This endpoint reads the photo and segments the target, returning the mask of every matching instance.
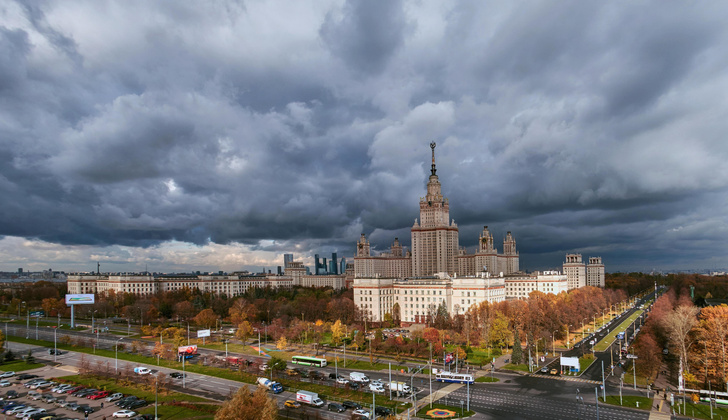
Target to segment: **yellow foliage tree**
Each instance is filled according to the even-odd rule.
[[[247,340],[253,333],[253,329],[251,325],[248,321],[243,321],[242,323],[238,324],[238,328],[236,332],[236,337],[240,339],[244,345]]]
[[[277,417],[278,409],[276,401],[270,398],[264,387],[257,387],[252,394],[247,386],[243,386],[235,393],[231,399],[225,402],[215,415],[215,420],[275,420]]]
[[[276,345],[279,350],[285,350],[288,346],[287,340],[286,340],[285,336],[283,336],[278,340]]]
[[[338,320],[332,325],[331,329],[332,335],[332,340],[333,344],[337,345],[340,343],[345,332],[345,327],[340,320]]]

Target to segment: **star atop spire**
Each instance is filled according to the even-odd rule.
[[[436,175],[435,154],[435,151],[436,143],[431,141],[430,146],[432,150],[432,158],[431,175],[434,176]]]

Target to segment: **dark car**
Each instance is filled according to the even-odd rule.
[[[121,399],[115,403],[116,406],[124,408],[121,406],[129,403],[138,399],[137,397],[132,395],[133,396],[128,396]]]
[[[185,376],[183,373],[177,372],[173,372],[169,374],[169,376],[176,379],[180,379],[184,377]]]
[[[309,371],[309,375],[312,379],[319,380],[323,380],[325,377],[322,373],[315,370],[311,370]]]
[[[14,399],[19,398],[19,395],[17,391],[13,390],[8,390],[5,397],[7,399]]]
[[[346,411],[346,407],[343,406],[343,405],[336,403],[332,402],[330,403],[329,403],[327,407],[328,411],[341,412],[342,412]]]
[[[128,405],[127,409],[133,410],[147,405],[148,404],[147,401],[143,400],[137,400]]]
[[[334,380],[338,379],[337,378],[337,377],[336,373],[329,373],[328,378]]]
[[[304,370],[299,368],[295,368],[294,370],[299,373],[300,376],[304,378],[307,378],[308,376],[308,372]]]
[[[49,355],[61,355],[64,353],[60,350],[54,349],[49,349],[48,352]]]
[[[378,416],[388,416],[392,414],[391,410],[387,409],[389,408],[377,406],[375,409],[375,414]]]
[[[361,409],[362,407],[360,404],[352,401],[346,401],[342,402],[342,404],[344,407],[353,409],[354,410]]]
[[[21,375],[17,375],[16,378],[18,380],[25,380],[29,379],[38,378],[38,375],[28,374],[19,374]]]
[[[94,408],[91,407],[87,405],[81,405],[76,411],[84,413],[86,415],[87,415],[94,412]]]
[[[67,403],[66,408],[71,410],[73,411],[77,411],[80,406],[79,404],[75,402],[72,402],[68,404]]]
[[[149,414],[143,414],[145,415],[140,415],[132,418],[131,420],[154,420],[154,416]]]
[[[346,384],[350,389],[354,390],[358,390],[360,387],[360,385],[356,382],[350,382]]]

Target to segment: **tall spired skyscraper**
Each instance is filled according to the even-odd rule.
[[[426,276],[441,272],[453,273],[457,271],[458,241],[458,228],[454,221],[449,220],[449,201],[443,197],[439,180],[436,174],[435,153],[436,145],[433,141],[430,145],[432,152],[432,160],[431,173],[427,186],[427,196],[420,198],[420,214],[419,223],[416,219],[411,231],[412,243],[412,275],[417,276]]]

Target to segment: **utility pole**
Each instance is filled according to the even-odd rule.
[[[595,399],[596,411],[596,416],[597,420],[599,420],[599,414],[598,397],[598,387],[595,387],[595,393],[596,401]]]

